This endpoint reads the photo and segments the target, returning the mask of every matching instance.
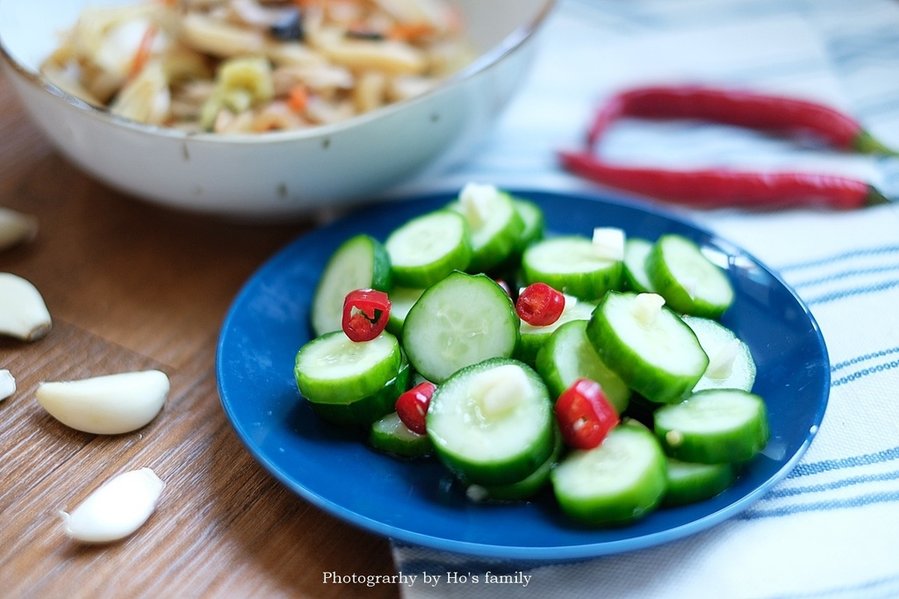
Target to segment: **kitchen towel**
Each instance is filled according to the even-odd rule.
[[[538,566],[486,560],[395,543],[394,558],[399,572],[419,574],[418,583],[399,587],[405,597],[693,597],[698,598],[899,597],[899,203],[849,213],[810,208],[773,212],[744,212],[725,208],[709,211],[672,210],[743,247],[781,275],[808,305],[822,330],[830,356],[831,392],[824,420],[808,452],[790,475],[739,516],[699,534],[652,548],[563,565]],[[635,84],[697,82],[787,94],[822,101],[849,112],[886,143],[899,148],[899,3],[888,0],[639,0],[562,0],[543,32],[534,70],[498,125],[465,160],[438,174],[430,173],[395,191],[402,194],[456,188],[471,180],[517,188],[623,194],[588,184],[560,170],[553,150],[580,145],[589,116],[604,99],[622,87]],[[836,153],[731,127],[692,123],[626,122],[612,129],[599,150],[611,158],[638,164],[680,166],[720,164],[754,168],[804,169],[851,175],[873,182],[893,198],[899,198],[899,160]],[[421,582],[423,571],[442,578],[434,585]],[[446,574],[469,575],[467,582],[449,583]],[[487,571],[512,575],[488,583]]]

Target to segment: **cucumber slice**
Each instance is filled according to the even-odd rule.
[[[455,271],[443,280],[427,289],[409,311],[403,329],[404,346],[413,367],[427,379],[439,384],[459,369],[495,357],[511,357],[518,342],[520,320],[508,295],[491,279],[485,275],[471,275]]]
[[[655,413],[655,432],[669,456],[685,461],[709,464],[742,462],[751,459],[765,446],[768,436],[768,429],[765,403],[759,396],[738,389],[711,389],[696,393],[680,404],[661,407]]]
[[[705,353],[709,356],[709,365],[702,377],[694,388],[694,392],[710,388],[733,388],[751,392],[756,376],[756,365],[748,346],[735,335],[732,331],[716,321],[700,317],[684,316],[683,320],[694,331]]]
[[[649,292],[653,292],[654,289],[646,269],[646,260],[653,247],[653,243],[641,238],[629,238],[625,244],[625,251],[623,267],[623,274],[625,286],[629,289],[638,293]]]
[[[567,322],[557,330],[538,354],[535,367],[545,381],[552,397],[557,398],[578,378],[585,377],[598,382],[602,387],[607,397],[620,415],[628,407],[631,390],[612,370],[608,368],[593,347],[586,335],[587,320]]]
[[[623,266],[621,261],[606,259],[599,254],[591,240],[580,236],[563,236],[540,241],[530,246],[524,253],[522,259],[523,274],[526,283],[543,282],[564,293],[586,300],[596,300],[612,289],[619,289],[622,283]]]
[[[470,487],[467,493],[470,497],[477,498],[482,495],[484,499],[495,501],[516,501],[529,499],[534,496],[544,488],[549,481],[550,473],[557,463],[563,448],[561,434],[554,430],[554,442],[553,449],[549,457],[533,472],[522,480],[503,485],[476,485],[475,488]]]
[[[488,271],[506,261],[518,248],[525,225],[510,196],[490,186],[469,185],[461,191],[459,200],[451,203],[449,208],[463,215],[469,225],[473,253],[468,269],[471,273]]]
[[[391,269],[389,256],[381,243],[368,235],[360,234],[347,240],[338,247],[327,263],[314,293],[311,310],[311,325],[316,337],[329,332],[341,330],[344,299],[349,292],[358,289],[376,289],[386,291],[391,287]]]
[[[347,403],[323,403],[309,402],[312,409],[322,419],[345,428],[368,432],[373,423],[394,410],[396,400],[409,386],[411,371],[408,362],[404,359],[396,376],[384,384],[381,389],[363,398]]]
[[[517,251],[522,252],[530,245],[541,239],[544,235],[545,223],[545,219],[542,209],[536,204],[528,200],[516,197],[513,197],[513,203],[515,208],[522,220],[524,226],[519,236]]]
[[[426,418],[428,435],[440,460],[462,480],[473,484],[501,485],[520,481],[532,473],[547,460],[553,449],[553,425],[552,406],[547,389],[537,373],[523,363],[509,359],[491,359],[462,369],[439,386],[432,398]]]
[[[429,438],[425,435],[418,434],[410,430],[400,419],[396,412],[392,412],[372,423],[370,432],[369,441],[373,449],[395,456],[409,458],[423,457],[431,454],[433,449]]]
[[[672,458],[668,458],[667,465],[668,485],[663,504],[667,506],[683,505],[708,499],[717,495],[732,485],[736,477],[736,468],[730,464],[700,464],[680,461]]]
[[[548,341],[555,331],[565,324],[574,321],[586,321],[590,319],[592,312],[596,306],[595,302],[579,301],[570,295],[566,300],[566,308],[556,322],[545,326],[534,326],[522,320],[520,327],[520,340],[515,354],[516,358],[532,366],[536,363],[537,355],[542,346]]]
[[[672,403],[680,401],[693,389],[708,365],[708,359],[692,330],[675,314],[665,307],[659,307],[655,313],[647,316],[642,309],[640,296],[630,293],[610,292],[599,304],[587,326],[587,336],[601,358],[629,387],[655,403]]]
[[[398,374],[402,361],[402,354],[397,338],[386,332],[371,341],[358,343],[352,341],[340,330],[314,339],[303,345],[297,353],[294,370],[297,386],[302,395],[312,402],[321,403],[349,404],[376,393]]]
[[[573,451],[552,471],[551,478],[554,493],[563,512],[581,522],[594,526],[620,525],[641,518],[656,508],[664,497],[667,483],[666,470],[666,459],[658,443],[649,430],[639,424],[629,421],[612,430],[600,446],[594,449]]]
[[[682,313],[713,318],[719,318],[734,301],[733,288],[724,272],[704,256],[698,246],[688,239],[679,235],[669,234],[658,239],[646,260],[646,268],[654,289],[663,296],[672,308]]]
[[[472,256],[472,249],[467,223],[459,214],[446,210],[438,210],[413,219],[396,229],[387,239],[385,246],[390,258],[394,280],[397,284],[410,287],[425,288],[444,278],[454,270],[463,270],[468,266]]]
[[[391,304],[387,328],[388,331],[398,337],[401,337],[403,325],[406,317],[414,304],[423,293],[424,289],[404,287],[394,287],[388,294]]]

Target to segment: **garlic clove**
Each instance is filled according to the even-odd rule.
[[[94,491],[69,514],[61,510],[60,515],[63,519],[66,534],[73,539],[87,543],[105,543],[120,540],[130,535],[146,522],[155,509],[165,484],[149,467],[116,475]]]
[[[0,370],[0,401],[2,401],[14,394],[16,390],[16,382],[9,370],[2,369],[4,370]]]
[[[157,370],[149,370],[108,375],[73,381],[41,383],[36,392],[37,401],[45,410],[62,423],[79,431],[96,434],[121,434],[135,430],[148,424],[162,409],[170,387],[169,379],[165,373]]]
[[[32,216],[24,214],[5,208],[0,208],[0,250],[11,247],[19,243],[32,240],[37,235],[38,225],[37,219]]]
[[[50,330],[52,326],[52,320],[42,297],[33,284],[21,277],[10,273],[0,273],[0,335],[6,335],[27,341],[32,341],[44,337]]]

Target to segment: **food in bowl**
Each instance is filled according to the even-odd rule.
[[[179,0],[161,2],[148,0],[140,4],[84,7],[76,24],[63,35],[60,46],[41,64],[41,72],[54,84],[82,100],[130,120],[192,132],[245,133],[298,129],[334,123],[423,93],[470,62],[475,54],[464,36],[460,14],[442,0]]]

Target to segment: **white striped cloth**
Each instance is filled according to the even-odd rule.
[[[431,597],[899,597],[899,204],[850,212],[803,209],[766,213],[729,211],[678,211],[740,245],[781,274],[810,307],[823,332],[831,359],[832,389],[823,424],[808,452],[790,475],[740,516],[702,533],[650,549],[571,564],[518,568],[530,576],[528,585],[445,584],[401,586],[406,598]],[[852,113],[885,142],[899,148],[899,3],[887,0],[563,0],[543,35],[540,53],[530,78],[497,126],[464,162],[439,175],[430,174],[395,191],[402,194],[457,187],[472,179],[517,188],[602,191],[560,171],[554,161],[554,149],[579,145],[588,119],[601,100],[626,84],[668,82],[701,82],[785,93],[823,101]],[[730,127],[671,123],[628,123],[613,130],[601,149],[608,156],[634,163],[658,165],[730,164],[744,166],[824,170],[864,178],[899,200],[899,160],[832,153]],[[482,574],[497,564],[417,547],[394,546],[397,570],[410,574],[456,572]],[[517,569],[515,564],[504,563],[503,572]]]

